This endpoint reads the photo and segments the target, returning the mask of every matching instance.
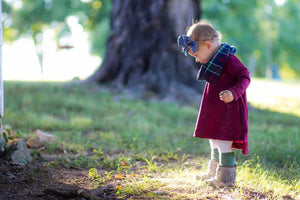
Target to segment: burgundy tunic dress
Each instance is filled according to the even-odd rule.
[[[229,55],[228,59],[223,67],[222,72],[218,80],[214,83],[206,83],[198,116],[197,122],[195,128],[194,137],[210,139],[233,141],[232,148],[237,149],[242,149],[243,154],[248,154],[248,111],[247,104],[246,89],[250,83],[250,77],[247,68],[241,63],[237,57],[233,55]],[[219,93],[224,90],[229,90],[234,94],[234,99],[231,103],[226,103],[220,100]]]

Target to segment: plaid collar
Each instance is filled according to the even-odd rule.
[[[210,83],[215,83],[221,74],[223,67],[228,58],[230,54],[235,54],[236,50],[236,48],[225,43],[222,44],[222,45],[215,55],[205,64],[201,64],[200,70],[199,70],[197,79],[200,80],[205,80]]]

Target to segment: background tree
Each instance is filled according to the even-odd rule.
[[[177,46],[176,40],[178,35],[186,33],[186,27],[191,25],[193,19],[199,19],[200,13],[200,0],[188,0],[184,1],[178,0],[156,0],[158,1],[146,0],[142,1],[136,0],[125,0],[121,1],[115,0],[112,3],[111,26],[111,34],[108,40],[105,59],[100,67],[91,77],[87,79],[87,82],[112,82],[119,86],[135,87],[161,94],[169,93],[171,91],[184,91],[188,88],[201,89],[201,84],[194,79],[197,68],[194,62],[184,57]]]
[[[300,31],[298,24],[300,18],[299,14],[300,9],[300,5],[297,0],[274,0],[258,1],[220,0],[201,1],[202,13],[202,17],[211,20],[216,27],[223,33],[224,40],[238,47],[237,54],[248,67],[252,69],[255,76],[263,77],[266,75],[267,67],[272,63],[276,63],[280,69],[281,75],[287,78],[300,78],[300,72],[299,63]],[[42,31],[49,28],[55,30],[59,47],[59,38],[68,36],[70,33],[67,21],[68,17],[72,16],[78,19],[78,22],[83,26],[84,30],[89,32],[92,50],[94,54],[104,57],[106,49],[106,44],[107,38],[110,33],[109,28],[111,8],[125,3],[118,2],[113,4],[110,0],[15,0],[2,0],[3,4],[4,19],[3,24],[5,29],[4,34],[5,41],[12,41],[24,36],[31,36],[36,43],[37,48],[39,43],[43,38]],[[191,4],[190,1],[179,6],[174,6],[179,4],[176,0],[172,1],[173,11],[167,11],[169,5],[171,1],[159,1],[166,7],[162,7],[163,11],[170,14],[177,13],[176,18],[184,17],[187,6],[192,6],[197,9],[198,5]],[[168,23],[181,30],[189,24],[180,25],[170,17]],[[113,14],[114,19],[119,19],[117,13]],[[95,74],[94,78],[99,75],[100,68]],[[162,31],[170,31],[161,26]],[[118,23],[111,21],[111,25]],[[123,19],[126,23],[131,21]],[[102,66],[106,66],[107,60]]]

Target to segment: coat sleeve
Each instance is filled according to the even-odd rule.
[[[229,73],[234,77],[235,77],[235,84],[230,88],[228,89],[233,93],[234,97],[234,100],[237,101],[244,93],[245,95],[246,90],[249,85],[251,80],[250,77],[249,72],[245,66],[234,56],[234,58],[229,69]]]

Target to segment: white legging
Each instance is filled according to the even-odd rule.
[[[213,152],[213,149],[217,148],[219,152],[220,153],[224,153],[233,152],[232,147],[232,145],[233,141],[218,140],[210,139],[209,140],[211,149]]]

